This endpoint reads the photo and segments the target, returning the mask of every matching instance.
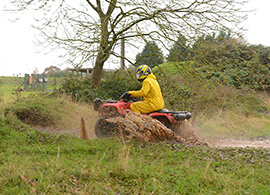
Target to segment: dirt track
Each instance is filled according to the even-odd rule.
[[[211,137],[213,138],[199,138],[199,139],[208,144],[209,147],[214,147],[219,148],[230,147],[235,148],[233,147],[248,148],[263,148],[270,149],[270,141],[269,139],[261,140],[255,140],[241,139],[221,138],[215,138]],[[80,131],[79,129],[75,131],[66,131],[64,130],[59,133],[65,133],[74,134],[72,135],[80,136]],[[93,130],[92,129],[87,131],[90,137],[90,139],[96,139],[96,137],[94,134]],[[53,130],[44,128],[40,128],[34,127],[40,130],[50,132],[50,133],[54,131]]]
[[[195,138],[193,132],[190,137],[190,134],[182,135],[180,136],[188,140],[197,139],[201,142],[206,144],[210,147],[222,148],[227,147],[232,147],[251,148],[265,148],[270,149],[270,139],[264,138],[266,139],[254,140],[242,139],[222,138],[210,137],[206,138],[198,136],[196,132],[195,134]],[[51,133],[63,133],[72,134],[76,136],[80,137],[80,124],[79,122],[73,127],[69,126],[69,128],[59,129],[57,130],[53,128],[49,128],[33,127],[39,130],[44,131]],[[92,139],[96,139],[96,136],[94,132],[94,125],[98,117],[94,117],[94,118],[90,117],[91,121],[89,118],[86,122],[87,125],[88,123],[87,130],[88,134],[91,140]],[[75,120],[78,121],[80,120]]]
[[[208,138],[204,140],[208,143],[208,145],[211,147],[233,147],[250,148],[266,148],[270,149],[270,141],[269,139],[263,140],[255,140],[239,139],[221,138]]]

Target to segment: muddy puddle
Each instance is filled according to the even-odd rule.
[[[263,140],[256,140],[240,139],[222,138],[204,138],[204,141],[211,147],[221,147],[221,148],[225,147],[229,147],[252,148],[266,148],[270,149],[270,141],[269,139]]]
[[[135,139],[144,142],[151,142],[170,141],[174,141],[190,145],[205,145],[205,146],[221,148],[226,147],[256,148],[270,148],[270,139],[260,140],[237,139],[225,138],[220,138],[210,137],[206,138],[198,136],[196,130],[192,126],[187,120],[180,122],[176,124],[172,127],[173,131],[167,128],[160,122],[150,117],[134,113],[128,113],[125,118],[119,117],[108,119],[107,120],[118,125],[117,127],[121,129],[122,135],[118,135],[126,140]]]

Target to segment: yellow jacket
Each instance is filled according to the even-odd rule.
[[[159,110],[164,108],[164,102],[161,91],[160,87],[156,79],[156,76],[152,73],[150,73],[142,83],[142,87],[140,90],[136,91],[129,91],[128,93],[132,95],[130,96],[137,97],[143,97],[146,104],[144,105],[148,105],[148,108],[144,108],[147,110],[149,110],[149,109],[154,111]],[[150,109],[149,107],[150,105]]]

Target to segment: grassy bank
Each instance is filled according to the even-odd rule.
[[[0,134],[1,141],[0,154],[0,194],[113,194],[214,194],[270,194],[270,179],[268,174],[270,170],[270,159],[269,150],[261,149],[223,149],[183,145],[174,143],[143,144],[136,141],[126,144],[120,140],[112,139],[96,139],[89,141],[84,141],[72,136],[55,134],[50,134],[28,129],[27,126],[17,123],[16,127],[8,125],[9,121],[1,119]]]
[[[205,137],[213,137],[242,138],[269,138],[270,134],[270,97],[268,93],[249,94],[241,94],[233,89],[224,88],[212,90],[210,94],[204,94],[204,89],[199,89],[198,93],[202,96],[198,98],[195,102],[205,102],[205,107],[198,109],[189,110],[192,114],[191,122],[196,129],[199,135]],[[44,102],[47,106],[46,110],[60,110],[62,119],[57,129],[60,129],[65,132],[70,132],[77,135],[79,131],[80,123],[80,118],[85,118],[89,133],[90,134],[94,134],[93,128],[98,114],[91,107],[91,103],[85,104],[75,104],[71,101],[63,102],[61,99],[54,101],[50,99],[46,100],[45,92],[40,93],[35,91],[29,92],[15,92],[16,86],[22,80],[19,80],[15,77],[5,77],[1,78],[2,84],[0,89],[4,100],[5,106],[11,106],[7,103],[16,101],[26,97],[21,104],[25,104],[29,106],[28,110],[30,110],[40,103]],[[20,105],[12,104],[13,109],[19,109]],[[54,108],[60,105],[63,105],[58,109]],[[222,105],[226,108],[219,107],[219,105]],[[181,105],[181,101],[175,101],[177,102]],[[249,96],[249,100],[244,98]],[[214,102],[210,106],[209,102]],[[49,114],[54,116],[54,112]],[[180,105],[175,104],[176,107]],[[54,87],[51,84],[50,87]],[[42,98],[39,100],[36,98]]]

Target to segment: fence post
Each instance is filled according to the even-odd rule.
[[[25,74],[24,81],[24,88],[27,92],[29,89],[29,88],[30,84],[29,86],[30,82],[29,80],[30,78],[29,74]]]

